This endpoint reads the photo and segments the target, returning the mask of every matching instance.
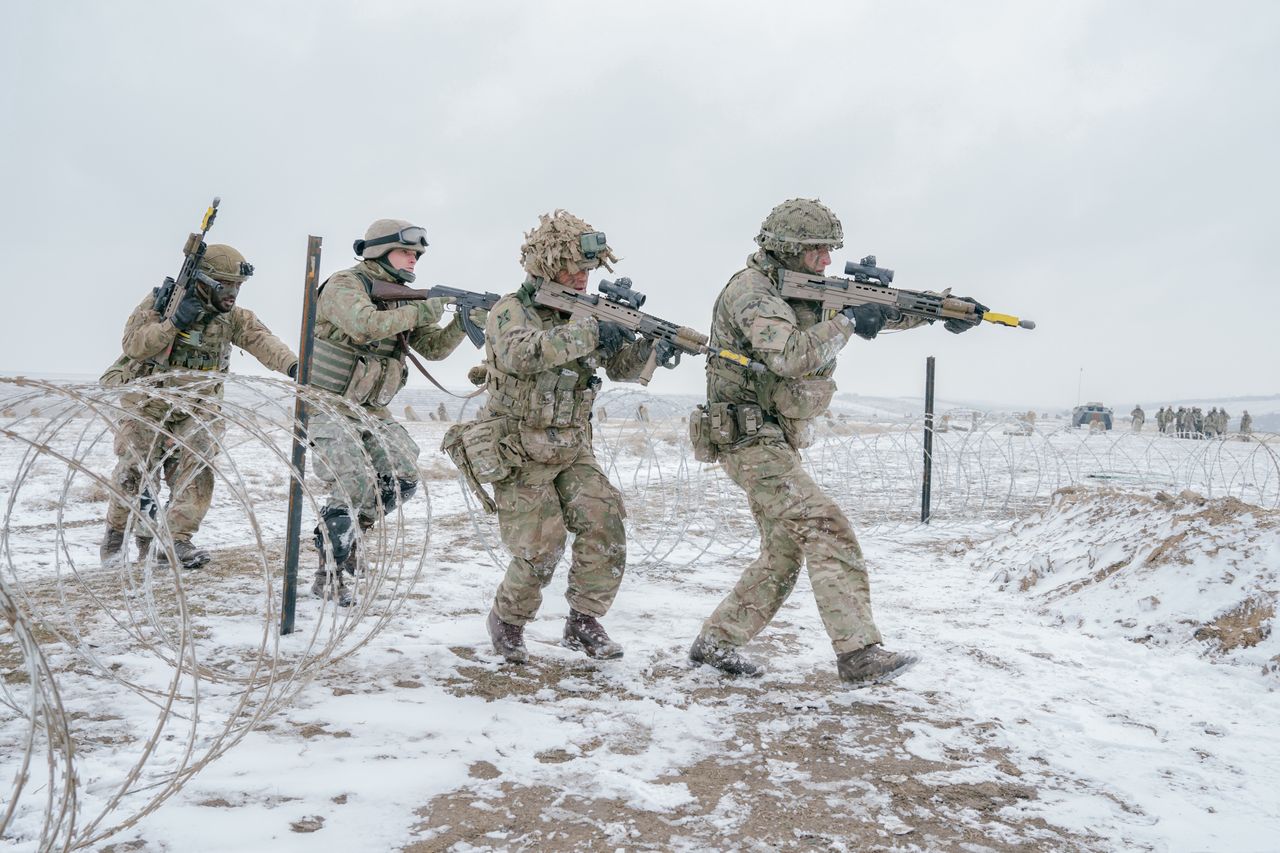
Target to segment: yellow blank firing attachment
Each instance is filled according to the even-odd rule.
[[[1019,327],[1033,330],[1036,326],[1035,322],[1031,320],[1023,319],[1010,315],[988,311],[983,314],[982,320],[1011,327]]]
[[[218,207],[220,203],[220,197],[215,197],[204,215],[201,226],[202,232],[207,232],[212,224],[216,216]]]

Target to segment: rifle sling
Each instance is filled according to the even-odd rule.
[[[409,344],[407,333],[402,331],[398,337],[408,358],[422,375],[426,377],[436,388],[453,397],[460,399],[471,399],[485,392],[487,388],[482,386],[472,393],[465,395],[459,395],[450,391],[438,382],[426,369],[413,352]]]

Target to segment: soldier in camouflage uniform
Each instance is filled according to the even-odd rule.
[[[602,234],[574,215],[559,210],[540,217],[540,224],[525,236],[520,261],[528,277],[518,290],[500,300],[490,312],[486,326],[487,401],[474,423],[454,427],[482,479],[492,482],[502,540],[513,555],[488,617],[487,628],[496,653],[517,664],[527,660],[522,627],[534,618],[565,547],[567,532],[574,534],[566,597],[571,608],[563,630],[563,643],[594,658],[618,658],[624,652],[597,621],[606,615],[621,583],[626,563],[625,513],[620,493],[610,482],[593,455],[590,418],[600,380],[595,373],[601,365],[614,382],[638,379],[652,348],[620,325],[587,317],[572,319],[559,311],[534,305],[535,290],[548,280],[585,292],[590,271],[617,260]]]
[[[1138,403],[1131,412],[1132,424],[1132,432],[1141,432],[1145,419],[1145,412]]]
[[[311,591],[319,597],[330,596],[346,607],[355,601],[352,577],[359,566],[360,534],[370,529],[378,517],[411,497],[419,485],[418,459],[420,450],[403,426],[394,420],[387,406],[408,378],[406,360],[409,347],[431,361],[445,358],[456,348],[465,335],[460,316],[444,327],[438,324],[445,311],[445,300],[437,299],[398,303],[375,302],[370,296],[374,280],[407,284],[415,281],[414,267],[427,245],[425,230],[404,220],[378,219],[352,247],[361,262],[333,275],[321,285],[317,301],[311,384],[344,397],[374,418],[372,422],[317,413],[311,421],[308,432],[317,475],[329,485],[329,496],[314,534],[320,562]],[[336,567],[328,568],[326,538]]]
[[[832,211],[816,200],[793,199],[776,206],[764,221],[756,241],[760,248],[730,280],[715,302],[709,346],[743,353],[767,366],[767,373],[755,374],[723,359],[707,359],[708,413],[729,430],[714,441],[723,470],[744,490],[761,535],[760,555],[703,626],[690,651],[690,658],[732,674],[759,675],[763,668],[737,651],[766,627],[794,587],[802,562],[807,565],[819,612],[834,648],[840,678],[856,686],[894,678],[917,660],[916,656],[884,650],[871,611],[868,577],[860,546],[844,513],[804,471],[799,450],[809,445],[812,421],[825,411],[836,388],[832,377],[838,355],[854,334],[870,340],[884,327],[911,328],[927,321],[902,318],[895,309],[874,305],[858,306],[824,319],[814,303],[783,300],[778,278],[781,268],[822,275],[831,261],[829,250],[843,246],[842,225]],[[947,320],[946,328],[957,333],[971,327],[963,321]]]
[[[206,385],[204,379],[177,374],[162,381],[165,388],[197,384],[209,399],[198,411],[179,409],[138,391],[125,394],[121,403],[134,415],[117,425],[114,447],[118,460],[112,480],[131,501],[111,496],[99,555],[105,564],[122,560],[126,527],[131,513],[146,512],[154,519],[158,509],[152,497],[159,494],[156,478],[162,473],[171,494],[165,511],[168,528],[173,537],[175,556],[185,568],[196,568],[207,563],[211,555],[191,542],[210,507],[215,478],[209,463],[216,452],[225,428],[217,416],[222,384]],[[250,310],[236,305],[240,286],[254,270],[231,245],[210,244],[197,269],[216,282],[216,288],[198,280],[189,287],[171,321],[163,316],[171,296],[172,284],[154,290],[134,309],[125,326],[122,355],[100,379],[108,387],[124,385],[138,378],[180,370],[226,372],[233,345],[246,350],[268,368],[296,377],[297,357],[288,346],[273,335]],[[150,548],[150,534],[139,530],[136,543],[141,558]],[[168,560],[163,552],[156,558]]]
[[[1248,436],[1252,433],[1252,417],[1247,410],[1243,410],[1240,420],[1239,429],[1240,434]]]

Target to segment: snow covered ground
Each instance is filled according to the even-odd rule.
[[[2,580],[31,619],[0,634],[5,683],[0,710],[0,780],[22,778],[4,841],[19,851],[37,849],[48,802],[67,787],[30,724],[29,626],[48,664],[75,750],[77,838],[128,823],[90,846],[102,850],[772,849],[999,850],[1277,850],[1280,833],[1280,644],[1272,632],[1280,557],[1274,458],[1263,444],[1090,434],[1047,425],[1033,437],[1006,433],[1000,424],[939,435],[935,525],[918,526],[918,427],[828,423],[809,463],[857,522],[872,575],[877,618],[890,646],[921,651],[923,662],[895,684],[857,692],[842,688],[805,578],[751,652],[770,665],[760,681],[729,681],[684,659],[689,642],[756,548],[750,519],[731,482],[684,456],[678,413],[657,412],[649,426],[618,417],[636,398],[622,394],[605,400],[615,415],[597,429],[598,454],[628,498],[631,567],[606,627],[627,649],[622,661],[594,663],[557,645],[565,612],[563,566],[527,636],[534,663],[518,669],[499,664],[482,625],[504,561],[489,518],[475,515],[437,448],[444,423],[412,423],[430,496],[407,504],[399,559],[366,579],[362,607],[349,614],[302,594],[295,635],[275,633],[287,478],[277,472],[279,449],[232,430],[227,466],[241,473],[239,485],[225,481],[199,541],[217,552],[211,566],[173,578],[157,570],[107,573],[95,565],[105,493],[44,453],[27,467],[19,444],[0,441],[0,498],[8,503]],[[85,464],[110,471],[110,449],[77,420]],[[20,768],[28,736],[36,745],[32,767]]]

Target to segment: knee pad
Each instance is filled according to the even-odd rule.
[[[354,543],[354,531],[351,517],[346,508],[325,507],[321,512],[321,522],[327,531],[333,549],[335,562],[340,564],[346,560]],[[321,526],[317,525],[314,531],[314,544],[318,551],[324,551],[324,542]]]
[[[408,500],[415,494],[420,481],[401,478],[393,478],[388,475],[379,475],[379,500],[384,514],[388,513],[397,506],[397,496],[400,504]]]

